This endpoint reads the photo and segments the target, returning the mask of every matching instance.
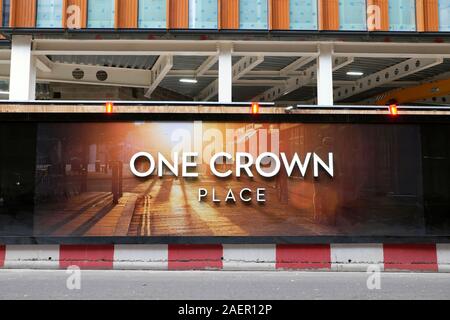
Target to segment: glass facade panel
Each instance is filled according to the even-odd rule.
[[[367,26],[366,21],[367,21],[366,16],[367,9],[365,0],[339,0],[339,20],[340,24],[339,29],[342,30],[366,30]]]
[[[166,20],[166,0],[139,0],[139,7],[138,24],[139,28],[166,28],[167,25]]]
[[[37,0],[37,7],[36,26],[39,28],[62,28],[62,12],[63,0]]]
[[[189,28],[206,29],[218,29],[218,0],[189,0]]]
[[[268,5],[267,0],[240,0],[239,16],[240,18],[240,29],[268,29]]]
[[[290,29],[305,30],[318,30],[318,19],[317,0],[290,0]]]
[[[389,27],[390,31],[416,31],[416,19],[415,4],[415,0],[396,0],[394,1],[389,1]]]
[[[439,0],[439,30],[442,31],[450,31],[450,0]]]
[[[10,0],[3,0],[2,17],[2,26],[7,27],[9,27],[10,11]]]
[[[88,28],[114,28],[115,6],[115,0],[89,0],[88,3],[88,22],[87,24]]]

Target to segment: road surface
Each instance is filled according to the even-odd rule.
[[[155,300],[164,299],[175,300],[196,299],[204,300],[219,299],[248,299],[265,300],[288,299],[450,299],[450,274],[381,273],[381,290],[368,290],[367,285],[368,274],[363,273],[346,273],[278,272],[176,272],[160,271],[81,271],[81,290],[68,290],[67,279],[76,273],[70,275],[62,271],[0,270],[0,299],[150,299]],[[72,288],[76,287],[77,281],[68,281]]]

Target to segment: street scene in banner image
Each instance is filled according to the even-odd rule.
[[[424,232],[420,173],[412,176],[411,172],[420,172],[420,135],[416,126],[404,126],[323,124],[174,122],[121,123],[55,123],[39,124],[38,131],[34,220],[34,235],[59,236],[293,236],[358,234],[363,235],[416,235]],[[283,167],[276,177],[268,179],[260,176],[219,178],[210,173],[209,160],[213,154],[226,151],[235,154],[238,150],[257,155],[263,152],[285,153],[290,158],[296,153],[303,159],[309,151],[325,158],[331,151],[334,155],[334,178],[322,172],[316,179],[310,169],[303,177],[297,169],[289,178]],[[138,178],[131,173],[129,162],[133,155],[143,150],[157,157],[159,152],[170,160],[175,152],[198,152],[198,178],[185,178],[175,175],[166,168],[161,178],[155,174],[147,178]],[[265,203],[239,201],[239,191],[246,187],[255,192],[259,188],[265,189]],[[223,171],[234,168],[235,158],[228,163],[224,162],[217,167]],[[200,187],[209,191],[208,197],[199,202],[198,194]],[[225,202],[225,198],[230,189],[235,192],[237,200]],[[149,168],[149,162],[142,159],[137,165],[142,172]],[[395,145],[404,139],[417,142],[401,146]]]

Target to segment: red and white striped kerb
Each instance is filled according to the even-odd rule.
[[[83,269],[118,269],[151,270],[299,270],[332,271],[367,271],[369,266],[377,266],[383,271],[450,272],[450,244],[374,244],[262,245],[221,244],[217,245],[12,245],[0,246],[0,268],[17,269],[64,269],[75,265]]]

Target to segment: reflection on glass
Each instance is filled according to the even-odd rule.
[[[88,28],[114,28],[115,4],[115,0],[96,0],[92,1],[88,1],[88,19],[87,24]]]
[[[9,27],[10,11],[10,0],[3,0],[2,11],[2,26],[7,27]]]
[[[450,31],[450,0],[439,0],[439,30],[442,31]]]
[[[340,24],[339,29],[342,30],[367,30],[366,17],[366,0],[339,0],[339,20]]]
[[[267,0],[240,0],[239,8],[240,28],[243,29],[268,29],[268,4]]]
[[[389,31],[416,31],[416,19],[415,4],[415,0],[397,0],[393,1],[389,1]]]
[[[218,29],[218,0],[189,0],[189,28],[208,29]]]
[[[62,28],[62,10],[63,0],[38,0],[37,5],[36,27],[40,28]]]
[[[317,0],[290,0],[290,29],[305,30],[317,30],[318,26],[317,4]]]
[[[139,5],[138,28],[166,28],[166,6],[167,0],[139,0]]]

